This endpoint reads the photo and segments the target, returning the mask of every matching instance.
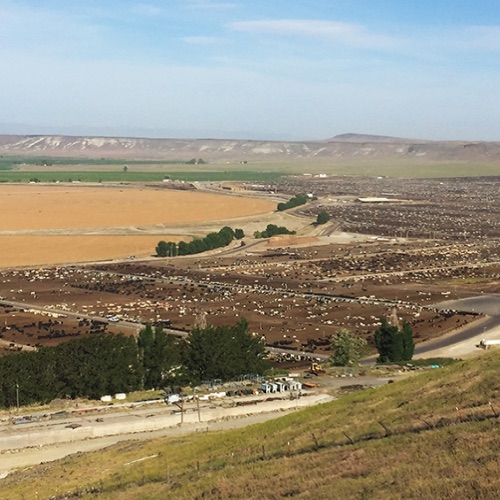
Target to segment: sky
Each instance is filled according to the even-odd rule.
[[[500,0],[143,0],[0,0],[0,133],[282,140],[323,140],[345,132],[437,140],[500,140]]]

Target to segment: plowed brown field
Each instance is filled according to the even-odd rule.
[[[160,233],[163,225],[182,227],[210,221],[225,221],[231,219],[267,213],[274,209],[274,202],[256,199],[188,191],[160,190],[145,188],[120,187],[50,186],[31,185],[19,186],[4,185],[0,187],[0,248],[0,267],[37,265],[119,258],[123,258],[130,255],[145,256],[153,254],[156,243],[161,239],[179,240],[172,228]],[[140,229],[142,234],[125,234],[129,230],[133,233]],[[119,227],[121,235],[113,235]],[[88,232],[98,232],[100,235],[89,235]]]

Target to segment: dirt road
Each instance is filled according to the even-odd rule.
[[[150,439],[154,437],[236,428],[271,419],[300,408],[333,400],[332,396],[320,393],[304,394],[299,398],[291,399],[289,393],[280,397],[276,395],[268,395],[243,398],[225,398],[217,401],[202,402],[199,413],[195,402],[186,403],[183,415],[175,405],[158,405],[154,407],[126,409],[107,413],[85,412],[55,420],[50,419],[27,424],[15,425],[5,421],[0,426],[0,478],[5,476],[14,469],[58,459],[73,453],[100,449],[124,440],[133,439]]]

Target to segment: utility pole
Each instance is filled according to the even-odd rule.
[[[198,422],[201,422],[201,418],[200,407],[199,399],[198,395],[194,394],[196,393],[196,388],[194,387],[192,388],[193,394],[193,399],[197,400],[196,401],[197,406]]]
[[[17,381],[16,382],[16,413],[18,416],[19,412],[19,385]]]

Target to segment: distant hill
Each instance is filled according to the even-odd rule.
[[[368,142],[375,143],[379,142],[388,143],[403,143],[411,141],[403,138],[388,136],[384,136],[365,134],[349,133],[334,136],[333,138],[327,139],[327,142]],[[424,141],[420,141],[410,140],[413,142],[426,142]]]
[[[324,141],[275,141],[203,139],[152,139],[144,138],[30,135],[0,135],[0,155],[97,158],[142,159],[186,160],[202,158],[206,161],[218,162],[275,161],[310,159],[330,159],[334,161],[415,159],[432,161],[475,162],[500,162],[500,142],[432,141],[426,141],[400,138],[349,133],[340,135]]]

